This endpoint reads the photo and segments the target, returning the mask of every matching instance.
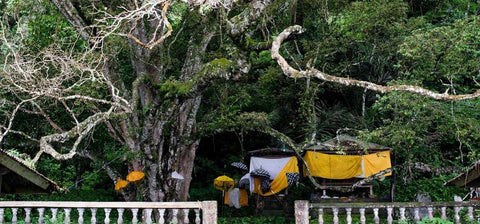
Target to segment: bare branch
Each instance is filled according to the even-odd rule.
[[[29,99],[23,100],[15,106],[15,107],[12,112],[7,118],[7,122],[8,122],[6,126],[0,126],[0,142],[2,142],[4,137],[11,131],[13,124],[13,122],[17,113],[24,104],[32,101],[36,99],[35,98],[31,98]]]
[[[272,59],[276,60],[285,75],[292,78],[296,78],[315,77],[321,80],[332,82],[348,86],[356,86],[383,93],[395,91],[402,91],[414,93],[439,100],[465,100],[480,97],[480,89],[471,94],[453,95],[448,94],[448,92],[442,93],[437,93],[423,88],[419,86],[411,85],[394,85],[386,86],[380,85],[370,82],[334,76],[329,75],[314,68],[307,68],[307,70],[299,71],[290,66],[286,60],[280,55],[279,50],[282,43],[292,34],[302,34],[305,30],[300,26],[296,25],[294,26],[290,26],[280,33],[272,44],[271,53]]]
[[[132,108],[128,100],[121,97],[119,91],[110,80],[104,69],[105,60],[103,54],[91,54],[92,50],[82,54],[64,50],[60,46],[52,45],[37,53],[33,53],[21,44],[26,35],[20,35],[20,38],[13,39],[3,30],[0,37],[6,52],[3,63],[0,68],[0,90],[3,97],[8,95],[8,100],[2,99],[1,111],[3,124],[0,128],[0,143],[8,133],[16,133],[34,141],[38,141],[26,133],[12,130],[16,115],[20,112],[33,113],[43,116],[50,125],[59,132],[41,137],[39,141],[40,148],[32,163],[36,163],[43,153],[47,153],[56,159],[63,160],[71,158],[75,155],[80,144],[86,136],[91,133],[96,126],[120,114],[131,113]],[[42,107],[50,106],[44,102],[52,102],[59,103],[64,106],[65,110],[71,117],[71,121],[74,125],[70,130],[64,131],[52,120]],[[97,108],[109,108],[95,111],[83,120],[79,113],[82,113],[83,109],[79,111],[79,104],[89,104]],[[65,153],[55,149],[56,143],[63,143],[72,144],[69,151]],[[23,106],[29,102],[37,109],[32,111]],[[87,90],[92,86],[97,87],[95,91]]]
[[[37,109],[39,114],[44,117],[51,126],[55,129],[61,133],[64,132],[63,129],[52,120],[51,119],[44,111],[41,107],[40,105],[39,105],[35,102],[31,102]]]
[[[144,1],[140,7],[137,3],[134,9],[121,8],[125,11],[117,15],[113,15],[105,11],[100,11],[105,14],[105,16],[97,20],[97,26],[102,26],[102,30],[99,34],[99,36],[96,40],[97,44],[102,42],[107,37],[111,35],[117,35],[126,37],[131,39],[140,45],[148,49],[151,49],[164,41],[169,36],[170,36],[173,30],[171,25],[167,17],[167,12],[169,5],[169,1],[163,0],[152,0],[150,1]],[[144,18],[156,25],[150,38],[147,40],[140,36],[136,36],[135,32],[134,32],[138,24],[143,22]],[[127,23],[130,28],[126,34],[123,30]]]

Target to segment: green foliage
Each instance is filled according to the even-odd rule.
[[[200,73],[201,73],[201,75],[200,79],[204,78],[203,76],[208,77],[214,75],[218,75],[229,74],[231,69],[235,65],[234,62],[228,59],[224,58],[217,58],[207,63]]]
[[[159,88],[160,92],[164,93],[167,98],[169,97],[188,94],[191,89],[193,85],[192,81],[183,82],[176,80],[168,80],[164,82],[160,84],[159,83]]]
[[[389,35],[397,33],[398,27],[401,26],[406,15],[407,8],[405,3],[398,1],[375,0],[377,1],[363,2],[354,2],[342,12],[335,16],[330,17],[327,22],[332,23],[339,35],[342,35],[350,39],[358,41],[368,41],[366,40],[377,42],[377,38],[389,38]]]
[[[426,1],[416,2],[415,3],[411,2],[410,7],[412,8],[411,13],[416,16],[422,16],[426,18],[430,23],[435,24],[446,24],[456,20],[464,18],[466,14],[478,14],[478,2],[471,2],[463,0],[451,0],[445,1],[431,0]]]
[[[456,195],[463,197],[468,193],[467,189],[460,188],[449,186],[443,186],[447,181],[456,175],[447,175],[449,176],[429,177],[419,177],[414,179],[407,182],[401,181],[397,183],[396,190],[396,201],[408,202],[409,201],[416,201],[416,194],[422,192],[426,192],[432,201],[453,201],[453,197]]]
[[[250,217],[234,218],[228,217],[230,218],[219,218],[218,221],[219,224],[267,224],[272,223],[270,224],[283,223],[293,223],[295,222],[293,217],[292,217],[272,216],[274,217]]]
[[[434,217],[433,219],[423,218],[420,222],[416,222],[416,223],[427,224],[453,224],[453,222],[446,220],[448,221],[445,221],[440,218]],[[397,223],[402,224],[406,224],[411,223],[413,222],[405,221],[400,221]]]
[[[397,65],[400,69],[401,73],[405,79],[412,79],[420,83],[424,86],[442,92],[449,88],[450,93],[467,93],[471,91],[471,85],[473,79],[479,78],[478,70],[480,69],[480,35],[478,35],[479,18],[474,18],[471,20],[458,20],[448,25],[442,26],[435,26],[431,25],[414,31],[412,35],[406,37],[404,43],[400,45],[399,53],[403,56]]]
[[[415,200],[415,195],[420,191],[427,192],[433,201],[453,201],[453,195],[463,196],[467,193],[465,189],[443,186],[445,182],[456,176],[447,170],[440,174],[434,170],[451,169],[468,165],[478,160],[478,146],[477,141],[479,137],[477,131],[480,126],[478,119],[478,113],[473,111],[478,107],[478,100],[449,103],[435,101],[411,94],[391,93],[381,97],[371,109],[369,116],[373,119],[381,118],[378,128],[364,133],[373,141],[393,148],[395,153],[397,182],[396,193],[397,201],[410,201]],[[423,171],[416,168],[417,163],[424,164],[435,169],[430,172]],[[381,188],[385,195],[389,189],[388,184]]]
[[[382,118],[379,122],[382,126],[377,128],[369,134],[376,141],[382,144],[387,145],[399,150],[396,154],[408,161],[411,159],[420,159],[424,162],[439,166],[448,165],[443,162],[450,161],[455,161],[465,157],[460,158],[458,153],[454,153],[449,147],[445,148],[441,147],[448,145],[455,148],[455,145],[459,144],[466,148],[458,150],[469,150],[474,153],[477,146],[476,140],[480,137],[476,131],[480,126],[478,122],[478,113],[474,112],[478,106],[478,100],[466,101],[451,103],[444,103],[417,96],[411,94],[391,93],[380,98],[369,113],[373,119]],[[416,102],[414,105],[410,102]],[[439,151],[443,153],[434,153]]]
[[[449,221],[445,221],[440,218],[435,218],[431,219],[425,218],[421,220],[420,223],[425,224],[453,224],[453,222]]]

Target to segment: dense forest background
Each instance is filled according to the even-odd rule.
[[[243,160],[248,151],[269,147],[289,147],[277,137],[256,131],[257,125],[266,125],[290,137],[295,143],[300,144],[314,140],[321,142],[340,134],[347,134],[393,148],[396,158],[395,170],[397,177],[396,200],[401,201],[414,200],[416,193],[427,192],[434,201],[451,200],[455,194],[465,196],[467,190],[442,185],[480,158],[480,99],[453,101],[437,100],[411,93],[393,92],[383,94],[358,87],[346,87],[341,84],[305,78],[294,79],[285,76],[276,62],[271,59],[270,46],[273,39],[287,26],[298,24],[306,29],[305,33],[289,38],[281,49],[283,56],[296,68],[314,67],[331,75],[367,81],[383,85],[400,84],[417,85],[439,93],[460,94],[470,93],[479,88],[480,70],[480,2],[472,0],[429,0],[413,1],[381,0],[361,1],[296,0],[269,2],[261,13],[239,37],[227,30],[228,21],[251,7],[250,1],[235,1],[228,7],[191,6],[183,2],[171,2],[167,14],[173,31],[153,53],[164,52],[158,58],[149,62],[161,61],[163,79],[148,81],[149,87],[154,87],[163,102],[189,98],[191,83],[176,81],[185,71],[186,54],[192,46],[191,35],[198,31],[198,23],[211,23],[208,27],[215,28],[206,46],[201,52],[204,65],[200,72],[205,74],[228,70],[229,76],[205,77],[210,83],[201,85],[202,95],[196,116],[195,130],[187,137],[198,139],[188,200],[218,199],[220,193],[212,187],[213,179],[220,175],[240,175],[228,164]],[[35,166],[37,170],[64,187],[64,192],[40,197],[45,200],[123,200],[126,196],[114,191],[114,183],[108,169],[114,168],[123,176],[136,165],[127,165],[133,156],[125,142],[118,141],[112,135],[109,122],[104,122],[82,140],[78,147],[94,152],[95,159],[82,152],[68,160],[60,161],[44,154]],[[43,0],[25,0],[21,1],[0,1],[0,10],[3,16],[2,29],[3,42],[1,48],[5,64],[9,49],[26,47],[32,55],[56,43],[74,43],[75,51],[82,52],[90,44],[82,40],[52,2]],[[51,100],[45,100],[40,103],[49,115],[48,120],[40,113],[17,114],[14,125],[19,132],[10,133],[1,141],[1,148],[18,154],[26,153],[32,158],[38,150],[38,143],[24,136],[40,136],[58,131],[51,123],[72,125],[71,118],[62,105]],[[112,36],[107,47],[113,49],[109,58],[109,70],[122,80],[122,85],[134,88],[136,68],[129,62],[134,50],[122,45],[122,36]],[[293,192],[296,197],[307,198],[314,190],[306,178]],[[73,103],[69,108],[81,117],[99,109],[95,105],[87,104],[79,106]],[[101,98],[106,91],[92,83],[84,83],[78,91],[91,92]],[[388,195],[390,181],[377,181],[375,187],[377,197]],[[5,102],[18,95],[11,92],[0,90],[3,114],[9,108]],[[114,11],[122,4],[115,1],[91,1]],[[94,22],[97,15],[85,10],[82,16]],[[72,1],[75,7],[84,9],[88,3],[81,1]],[[146,116],[153,109],[142,105],[138,110]],[[21,39],[22,46],[5,44],[12,39]],[[36,199],[40,196],[10,196],[16,199]],[[232,58],[239,56],[246,61],[237,64]],[[55,143],[61,149],[68,152],[68,147]],[[33,111],[32,107],[24,107],[25,111]],[[154,104],[150,107],[160,107],[165,104]],[[21,31],[28,36],[17,36]],[[242,70],[243,63],[248,69]]]

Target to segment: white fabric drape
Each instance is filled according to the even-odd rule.
[[[273,180],[279,173],[289,161],[292,157],[274,158],[267,158],[255,157],[251,157],[250,161],[250,165],[249,172],[251,172],[256,169],[262,168],[268,172],[270,176],[270,180]],[[248,174],[249,175],[250,183],[250,191],[252,192],[254,189],[254,182],[253,177],[252,177]],[[245,176],[241,178],[245,178]]]

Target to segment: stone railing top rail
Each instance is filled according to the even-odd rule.
[[[70,201],[0,201],[0,208],[9,208],[13,207],[22,208],[42,208],[40,207],[49,208],[136,208],[143,209],[141,208],[158,209],[171,209],[194,208],[198,208],[202,209],[209,201],[200,202],[104,202]]]
[[[394,208],[402,207],[406,208],[425,207],[480,207],[480,201],[463,201],[459,202],[375,202],[353,203],[310,203],[310,208],[331,208],[335,207],[344,208],[381,208],[396,207]]]

